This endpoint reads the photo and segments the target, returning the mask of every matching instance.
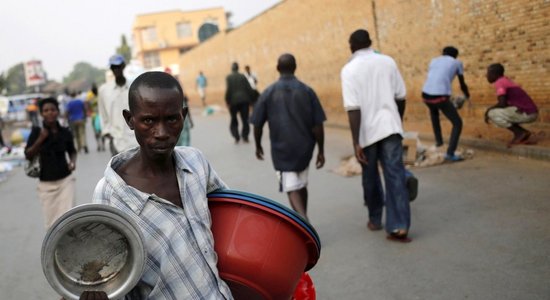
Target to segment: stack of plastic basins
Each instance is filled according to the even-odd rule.
[[[212,216],[212,230],[214,237],[216,251],[218,255],[218,267],[220,275],[229,286],[235,299],[260,300],[260,299],[287,300],[291,299],[302,274],[313,267],[319,259],[321,247],[319,237],[314,229],[306,220],[290,209],[276,202],[254,194],[231,190],[219,190],[208,195],[210,211]]]

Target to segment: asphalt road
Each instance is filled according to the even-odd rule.
[[[371,232],[366,229],[367,212],[363,204],[359,177],[346,178],[331,172],[339,163],[341,158],[351,154],[349,131],[338,129],[326,129],[326,166],[320,170],[310,169],[310,192],[309,218],[322,240],[321,260],[311,272],[319,299],[550,299],[550,163],[477,151],[474,158],[463,162],[413,170],[421,182],[419,196],[412,206],[411,244],[403,244],[386,241],[384,232]],[[10,173],[8,180],[0,183],[1,208],[0,213],[0,299],[59,299],[43,277],[40,262],[41,244],[45,231],[36,191],[36,180],[26,177],[21,168]],[[229,134],[227,115],[202,116],[194,114],[195,127],[192,131],[192,144],[203,151],[219,174],[232,188],[262,195],[287,205],[286,195],[279,193],[269,154],[268,135],[264,135],[265,162],[255,159],[253,144],[234,144]],[[91,135],[88,139],[92,152],[78,156],[77,172],[77,204],[89,202],[95,184],[101,177],[109,156],[106,152],[97,153]]]

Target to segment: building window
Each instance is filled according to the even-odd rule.
[[[147,43],[151,42],[155,42],[157,39],[156,28],[154,27],[146,27],[141,30],[142,38],[142,40]]]
[[[146,52],[144,55],[144,67],[147,69],[153,68],[161,66],[160,57],[158,52]]]
[[[191,37],[192,35],[192,30],[191,23],[187,22],[179,22],[181,23],[177,23],[177,34],[178,38],[184,38]]]
[[[200,26],[200,27],[198,31],[198,36],[199,40],[201,43],[219,32],[219,27],[215,24],[209,23],[205,23]]]

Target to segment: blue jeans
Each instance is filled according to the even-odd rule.
[[[368,209],[370,222],[376,225],[381,225],[384,205],[386,206],[386,223],[385,227],[387,232],[391,232],[398,229],[404,229],[408,230],[410,226],[410,210],[408,194],[406,186],[406,171],[402,159],[403,152],[402,143],[402,137],[398,134],[394,134],[363,149],[363,151],[368,161],[368,165],[362,165],[362,181],[365,203]],[[381,180],[378,169],[378,161],[382,165],[385,187],[385,193],[382,187]]]

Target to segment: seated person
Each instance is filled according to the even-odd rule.
[[[146,72],[135,79],[129,90],[129,110],[124,110],[123,114],[127,125],[134,133],[139,146],[116,155],[109,162],[103,177],[97,184],[93,198],[94,203],[106,204],[119,209],[134,219],[141,229],[147,251],[146,269],[137,285],[124,299],[233,299],[229,288],[219,275],[213,237],[211,230],[211,218],[206,194],[226,186],[199,150],[189,147],[175,147],[181,132],[188,110],[183,105],[183,91],[177,80],[165,72]],[[80,299],[106,299],[105,293],[85,292]]]
[[[527,93],[518,85],[504,75],[504,68],[502,64],[498,63],[489,65],[486,76],[489,83],[493,83],[495,88],[498,101],[496,105],[488,108],[485,114],[485,122],[488,123],[489,121],[498,127],[506,128],[512,132],[514,136],[508,144],[509,147],[513,145],[533,143],[528,140],[532,133],[523,128],[518,124],[534,122],[538,116],[538,111],[537,107]]]

